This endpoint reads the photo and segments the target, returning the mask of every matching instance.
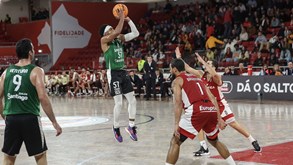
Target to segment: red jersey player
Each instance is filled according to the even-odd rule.
[[[206,133],[209,141],[218,151],[223,158],[227,161],[229,165],[236,165],[233,159],[225,145],[221,142],[218,139],[219,128],[224,129],[226,125],[220,115],[219,108],[216,100],[211,93],[206,87],[202,80],[191,74],[186,74],[183,60],[179,59],[174,59],[171,63],[170,67],[171,73],[175,75],[176,77],[172,84],[172,88],[174,93],[175,109],[175,120],[174,135],[171,140],[170,146],[165,165],[171,165],[176,163],[178,159],[179,155],[180,145],[188,138],[193,139],[198,133],[202,128]],[[182,107],[184,109],[184,113],[182,116]]]
[[[202,63],[205,69],[205,72],[200,71],[192,68],[187,64],[185,64],[185,67],[186,71],[200,78],[205,82],[206,86],[210,89],[211,93],[215,96],[218,103],[222,119],[224,120],[226,124],[227,124],[236,130],[248,139],[253,146],[255,151],[256,152],[260,152],[261,148],[258,143],[246,129],[236,121],[233,113],[230,108],[221,91],[222,80],[220,75],[216,73],[217,65],[218,64],[214,61],[209,61],[205,62],[200,56],[200,55],[196,53],[197,59],[198,59],[200,63]],[[204,139],[204,135],[203,131],[201,131],[198,136],[199,142],[200,140],[201,147],[199,151],[195,152],[195,156],[209,155],[209,151],[206,143]],[[177,59],[181,57],[181,54],[178,47],[175,51]]]

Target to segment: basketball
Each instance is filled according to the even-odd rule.
[[[116,4],[113,8],[113,14],[115,18],[119,18],[118,13],[118,9],[122,9],[124,13],[124,16],[127,17],[128,13],[128,9],[126,5],[122,4]]]

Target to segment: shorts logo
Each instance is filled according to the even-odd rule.
[[[223,84],[221,88],[221,92],[224,93],[230,93],[232,91],[233,87],[233,85],[231,81],[223,81]]]
[[[121,94],[121,89],[120,88],[119,81],[115,81],[114,83],[113,81],[113,87],[115,95],[117,95]]]

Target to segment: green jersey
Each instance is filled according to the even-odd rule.
[[[120,40],[116,39],[114,39],[109,45],[109,49],[104,53],[106,64],[106,68],[112,70],[118,70],[123,69],[125,64],[124,63],[124,57],[123,46]]]
[[[35,65],[30,64],[25,66],[20,67],[22,66],[11,65],[6,71],[6,73],[4,83],[4,94],[5,100],[4,105],[5,103],[3,115],[29,114],[33,114],[39,116],[40,112],[40,103],[37,92],[35,86],[31,83],[30,78],[31,71],[35,68]]]

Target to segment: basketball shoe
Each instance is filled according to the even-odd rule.
[[[137,141],[137,137],[136,133],[137,135],[136,131],[136,127],[135,126],[133,127],[127,126],[129,127],[125,128],[126,132],[130,135],[130,137],[133,141]]]
[[[194,156],[205,156],[210,154],[208,147],[206,150],[201,146],[199,150],[196,152],[194,152]]]
[[[120,128],[114,128],[113,126],[114,137],[119,143],[123,142],[123,139],[120,133]]]
[[[258,143],[257,141],[253,141],[252,144],[255,150],[255,152],[261,152],[261,148]]]

